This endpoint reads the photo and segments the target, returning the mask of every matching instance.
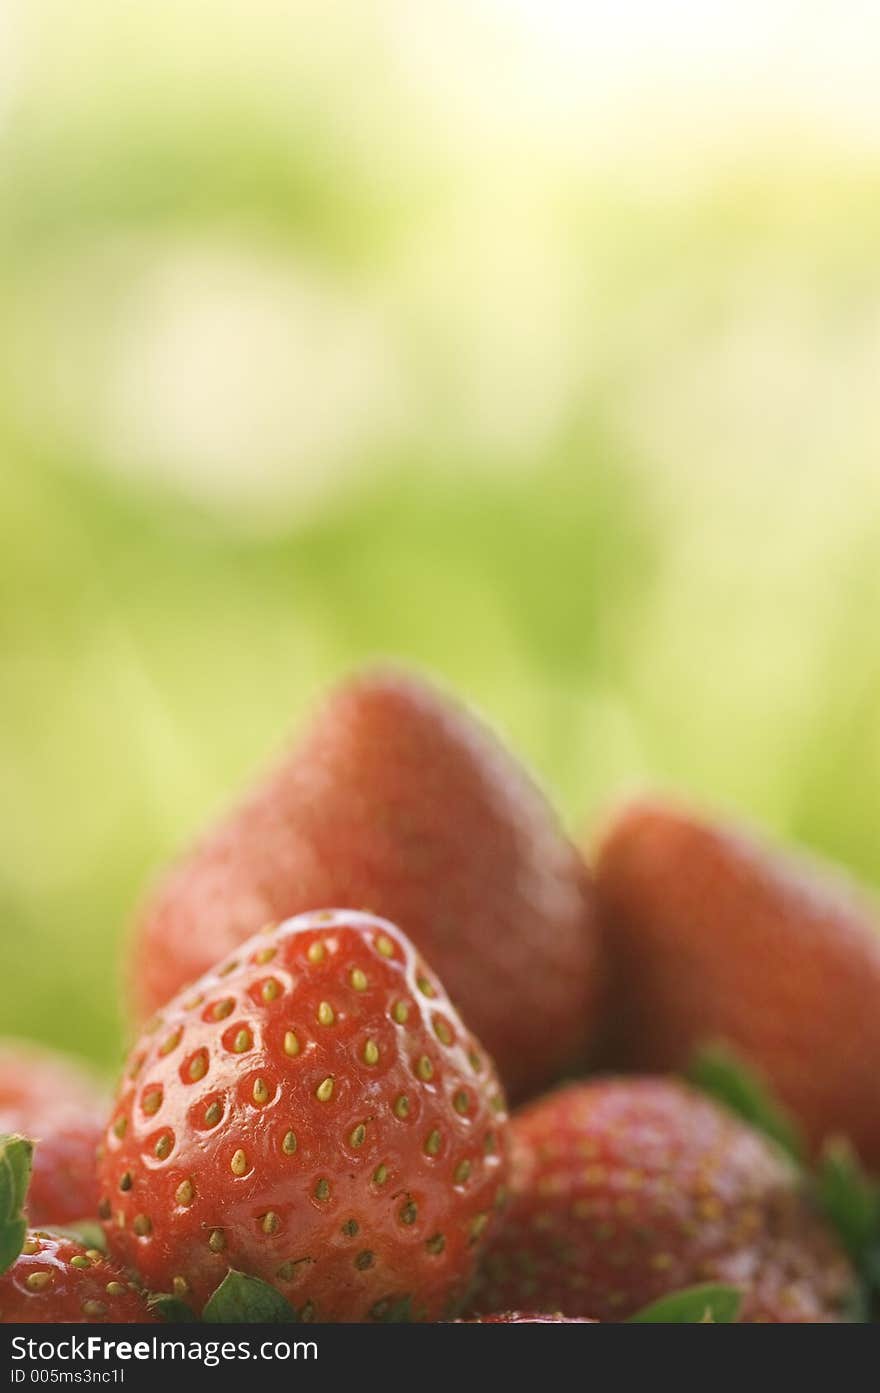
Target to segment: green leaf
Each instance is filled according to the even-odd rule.
[[[741,1293],[735,1288],[717,1284],[705,1284],[683,1289],[655,1301],[629,1318],[629,1323],[735,1323],[738,1319],[742,1303]]]
[[[831,1139],[826,1143],[819,1164],[817,1180],[819,1202],[826,1216],[836,1229],[844,1245],[854,1260],[861,1263],[880,1240],[880,1189],[866,1174],[855,1151],[847,1139],[840,1137]]]
[[[712,1045],[700,1049],[695,1055],[687,1072],[688,1079],[699,1088],[721,1102],[753,1126],[773,1139],[798,1162],[803,1159],[805,1148],[799,1127],[791,1115],[774,1097],[764,1081],[726,1046]]]
[[[296,1313],[284,1297],[272,1286],[258,1278],[252,1277],[231,1268],[226,1276],[210,1298],[204,1309],[203,1318],[206,1323],[294,1323],[297,1319]]]
[[[183,1302],[170,1294],[158,1293],[148,1297],[148,1305],[151,1311],[160,1316],[165,1323],[196,1323],[198,1319],[194,1312]]]
[[[19,1135],[1,1135],[0,1140],[0,1273],[5,1272],[15,1261],[21,1252],[27,1230],[27,1223],[23,1210],[30,1178],[33,1149],[33,1143]]]

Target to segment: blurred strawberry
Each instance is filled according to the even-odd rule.
[[[520,1096],[552,1080],[564,1066],[581,1058],[597,1031],[599,973],[592,887],[576,852],[561,833],[551,810],[515,760],[470,715],[416,679],[388,673],[366,675],[349,682],[327,700],[305,738],[164,880],[143,910],[135,944],[132,982],[143,1012],[150,1012],[265,923],[325,905],[367,908],[398,923],[435,966],[463,1017],[495,1059],[508,1089]]]
[[[95,1167],[96,1148],[100,1142],[106,1105],[104,1097],[91,1076],[67,1057],[25,1042],[10,1040],[0,1042],[0,1133],[22,1133],[38,1141],[27,1200],[29,1219],[34,1226],[64,1225],[97,1214],[98,1188]]]
[[[609,827],[599,852],[597,877],[616,985],[614,1065],[650,1069],[683,1069],[699,1045],[723,1041],[757,1071],[798,1119],[814,1147],[827,1133],[849,1135],[869,1166],[880,1170],[880,939],[878,915],[852,885],[806,862],[759,845],[734,829],[710,823],[659,802],[642,802],[626,808]]]
[[[741,1291],[743,1320],[779,1323],[830,1322],[846,1318],[858,1298],[856,1276],[837,1239],[813,1211],[799,1170],[776,1145],[708,1098],[679,1082],[658,1078],[600,1080],[576,1084],[529,1105],[513,1118],[514,1166],[508,1211],[490,1240],[473,1304],[476,1313],[525,1308],[614,1321],[629,1317],[660,1298],[702,1282],[722,1283]],[[661,1312],[641,1319],[671,1319],[667,1302]]]

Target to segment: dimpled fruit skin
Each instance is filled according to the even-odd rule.
[[[623,1319],[665,1294],[704,1281],[728,1282],[744,1291],[743,1320],[779,1323],[827,1322],[840,1319],[854,1291],[854,1275],[839,1246],[806,1202],[797,1169],[773,1144],[706,1097],[677,1082],[659,1077],[578,1083],[530,1106],[513,1118],[513,1162],[510,1205],[506,1217],[489,1244],[474,1302],[476,1312],[526,1307],[607,1320]]]
[[[355,1321],[393,1317],[438,1318],[456,1307],[474,1272],[483,1236],[503,1198],[507,1167],[506,1113],[498,1079],[487,1056],[462,1025],[439,983],[401,932],[386,921],[346,910],[309,913],[256,936],[172,1002],[136,1048],[108,1127],[100,1172],[108,1241],[120,1259],[140,1272],[152,1290],[173,1291],[200,1308],[231,1266],[274,1284],[306,1319]]]
[[[145,907],[136,932],[133,982],[142,1010],[147,1014],[265,923],[330,903],[367,909],[399,923],[437,969],[453,1001],[493,1056],[511,1096],[523,1097],[557,1078],[563,1067],[581,1058],[596,1032],[600,987],[594,892],[581,858],[560,831],[550,807],[512,756],[469,714],[418,680],[395,673],[368,673],[345,684],[325,702],[303,742],[165,878]]]
[[[51,1051],[15,1039],[0,1042],[0,1133],[22,1133],[37,1142],[26,1206],[30,1222],[40,1226],[64,1225],[96,1214],[98,1197],[94,1155],[101,1138],[106,1102],[90,1075]]]
[[[156,1319],[149,1310],[144,1297],[121,1270],[95,1249],[87,1249],[68,1238],[39,1231],[29,1231],[22,1253],[0,1279],[0,1323],[155,1323]]]
[[[851,884],[829,877],[807,862],[760,847],[746,837],[659,803],[643,802],[630,807],[610,827],[599,855],[598,880],[618,994],[617,1039],[611,1065],[655,1069],[682,1069],[700,1044],[724,1040],[767,1079],[778,1097],[793,1111],[814,1146],[830,1132],[849,1135],[868,1166],[880,1170],[880,936],[877,918]]]

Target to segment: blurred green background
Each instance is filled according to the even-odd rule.
[[[112,1065],[125,1035],[117,987],[122,936],[145,881],[287,737],[326,683],[370,655],[394,655],[434,671],[483,711],[540,774],[573,831],[590,827],[619,792],[645,780],[682,788],[880,879],[880,254],[880,11],[861,3],[603,4],[558,0],[150,1],[0,0],[0,1006],[3,1032],[36,1035]]]

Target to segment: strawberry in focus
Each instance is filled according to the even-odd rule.
[[[302,743],[176,866],[147,901],[136,930],[132,979],[143,1014],[148,1014],[266,923],[327,904],[366,908],[399,923],[439,972],[456,1007],[493,1056],[509,1093],[519,1098],[552,1081],[565,1066],[580,1060],[597,1033],[601,977],[593,889],[580,857],[561,832],[546,801],[511,755],[472,716],[420,681],[382,672],[350,680],[326,701]]]
[[[743,1293],[742,1319],[775,1323],[831,1322],[846,1319],[856,1296],[856,1277],[836,1238],[813,1211],[799,1170],[775,1144],[687,1085],[661,1078],[599,1080],[570,1086],[525,1108],[513,1118],[513,1162],[509,1211],[488,1244],[473,1305],[476,1312],[525,1308],[614,1321],[628,1317],[665,1295],[706,1281],[725,1283]]]
[[[63,1056],[23,1041],[5,1040],[0,1043],[0,1133],[23,1133],[37,1140],[27,1204],[30,1222],[39,1227],[70,1224],[81,1218],[96,1216],[98,1200],[95,1153],[101,1138],[107,1102],[90,1075]]]
[[[597,878],[616,989],[616,1036],[610,1061],[615,1068],[686,1069],[696,1049],[707,1043],[724,1042],[761,1075],[796,1117],[815,1148],[827,1134],[848,1135],[869,1167],[880,1170],[880,1111],[877,1079],[880,1061],[880,917],[853,885],[823,873],[809,862],[765,848],[736,830],[713,824],[657,801],[632,804],[610,825],[599,852]]]
[[[112,1253],[141,1274],[152,1291],[168,1291],[200,1311],[231,1268],[276,1286],[304,1320],[435,1319],[453,1313],[464,1295],[501,1200],[507,1171],[505,1103],[491,1061],[463,1025],[439,982],[402,933],[387,921],[347,910],[308,913],[255,936],[170,1003],[135,1048],[111,1118],[99,1167],[102,1215]]]
[[[102,1252],[68,1236],[29,1228],[24,1212],[33,1168],[34,1143],[20,1134],[0,1134],[0,1324],[34,1323],[151,1322],[155,1319],[141,1291],[132,1285],[123,1271],[108,1261]]]
[[[98,1250],[88,1248],[68,1237],[30,1229],[25,1239],[21,1254],[0,1278],[0,1324],[31,1323],[155,1323],[157,1319],[149,1310],[145,1297],[129,1280],[125,1273]]]

